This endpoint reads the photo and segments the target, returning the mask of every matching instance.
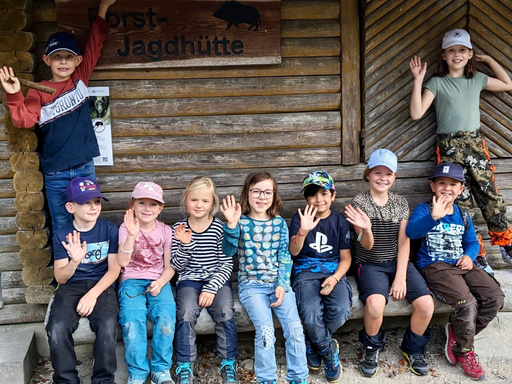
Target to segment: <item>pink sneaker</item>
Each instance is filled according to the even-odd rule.
[[[464,356],[457,356],[457,360],[460,367],[461,366],[467,376],[474,380],[481,380],[485,379],[485,372],[481,366],[478,361],[477,356],[474,351],[470,351]]]
[[[452,325],[451,323],[447,323],[445,327],[446,337],[445,350],[445,354],[447,359],[451,365],[456,365],[457,363],[457,357],[453,352],[453,347],[454,347],[456,343],[452,330]]]

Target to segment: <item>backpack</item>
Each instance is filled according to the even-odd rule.
[[[417,239],[410,239],[410,255],[409,260],[416,266],[417,256],[418,252],[421,246],[423,245],[424,237]],[[465,208],[457,206],[460,210],[464,225],[465,229],[465,233],[469,229],[470,225],[470,212]],[[431,214],[432,211],[433,203],[430,201],[426,203]]]

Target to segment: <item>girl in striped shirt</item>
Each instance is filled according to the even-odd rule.
[[[217,351],[221,358],[221,376],[224,383],[238,383],[235,361],[237,353],[237,336],[234,318],[234,308],[232,288],[230,280],[233,268],[233,260],[222,252],[223,224],[215,215],[219,207],[219,200],[214,182],[208,177],[200,176],[195,178],[188,184],[183,197],[181,206],[184,214],[188,213],[188,217],[174,224],[171,263],[179,275],[176,291],[177,319],[175,342],[175,350],[177,362],[176,375],[178,384],[192,383],[194,362],[197,356],[195,326],[202,309],[206,309],[216,324],[215,328],[217,336]]]
[[[409,260],[410,241],[405,232],[409,217],[409,208],[406,199],[390,191],[397,176],[397,156],[387,149],[378,149],[371,154],[363,179],[369,183],[369,191],[356,195],[351,205],[346,206],[345,213],[348,221],[353,224],[357,237],[355,249],[355,258],[358,265],[357,283],[360,301],[365,304],[364,327],[359,334],[359,339],[364,347],[363,358],[359,365],[360,373],[367,378],[377,375],[379,350],[385,345],[386,338],[385,331],[381,328],[385,306],[390,295],[396,301],[405,299],[414,306],[414,311],[400,347],[404,356],[408,360],[411,371],[418,375],[427,375],[430,367],[424,358],[424,349],[431,336],[427,328],[433,314],[434,306],[432,297],[423,278]]]

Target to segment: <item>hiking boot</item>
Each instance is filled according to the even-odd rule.
[[[145,380],[142,380],[129,378],[127,382],[127,384],[144,384],[145,382]],[[79,383],[82,384],[82,382]]]
[[[445,327],[446,338],[445,349],[445,355],[448,361],[451,365],[456,365],[457,363],[457,357],[453,352],[453,347],[455,346],[456,342],[452,330],[452,325],[451,323],[447,323]]]
[[[151,384],[174,384],[174,382],[171,377],[169,371],[164,371],[162,372],[151,372]]]
[[[321,366],[322,362],[321,358],[313,349],[311,345],[307,340],[306,342],[306,351],[307,365],[309,369],[314,371],[318,370]]]
[[[329,382],[334,382],[338,381],[340,377],[342,372],[342,368],[339,359],[339,345],[336,339],[332,339],[329,349],[328,353],[324,356],[322,358],[324,365],[324,370],[326,377]]]
[[[177,362],[177,365],[175,373],[176,374],[177,384],[193,384],[193,363],[191,362]]]
[[[366,347],[363,351],[363,357],[359,365],[359,370],[361,374],[365,377],[372,378],[377,374],[378,370],[378,363],[379,349],[375,349],[371,347]]]
[[[509,264],[512,264],[512,244],[511,244],[507,246],[500,246],[500,250],[502,255],[503,262],[504,261]]]
[[[477,256],[477,257],[474,262],[475,265],[482,269],[491,276],[494,276],[494,271],[490,265],[488,264],[485,256]]]
[[[409,364],[410,371],[419,376],[424,376],[429,374],[430,368],[428,364],[425,359],[423,354],[410,355],[403,351],[402,352],[403,356],[406,358]]]
[[[231,383],[235,383],[238,384],[239,382],[236,370],[236,362],[235,358],[230,358],[232,359],[224,359],[221,361],[220,370],[223,384]]]
[[[485,372],[481,366],[478,361],[477,356],[474,351],[470,351],[464,356],[457,356],[457,360],[458,364],[463,370],[465,374],[469,377],[474,380],[481,380],[485,379]]]

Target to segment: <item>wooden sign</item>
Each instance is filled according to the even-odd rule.
[[[281,63],[280,38],[280,0],[221,1],[214,0],[119,0],[109,8],[106,19],[112,26],[102,51],[102,55],[96,68],[133,68],[265,64],[277,64]],[[81,46],[83,47],[98,9],[98,2],[94,0],[55,0],[59,28],[75,34]]]

